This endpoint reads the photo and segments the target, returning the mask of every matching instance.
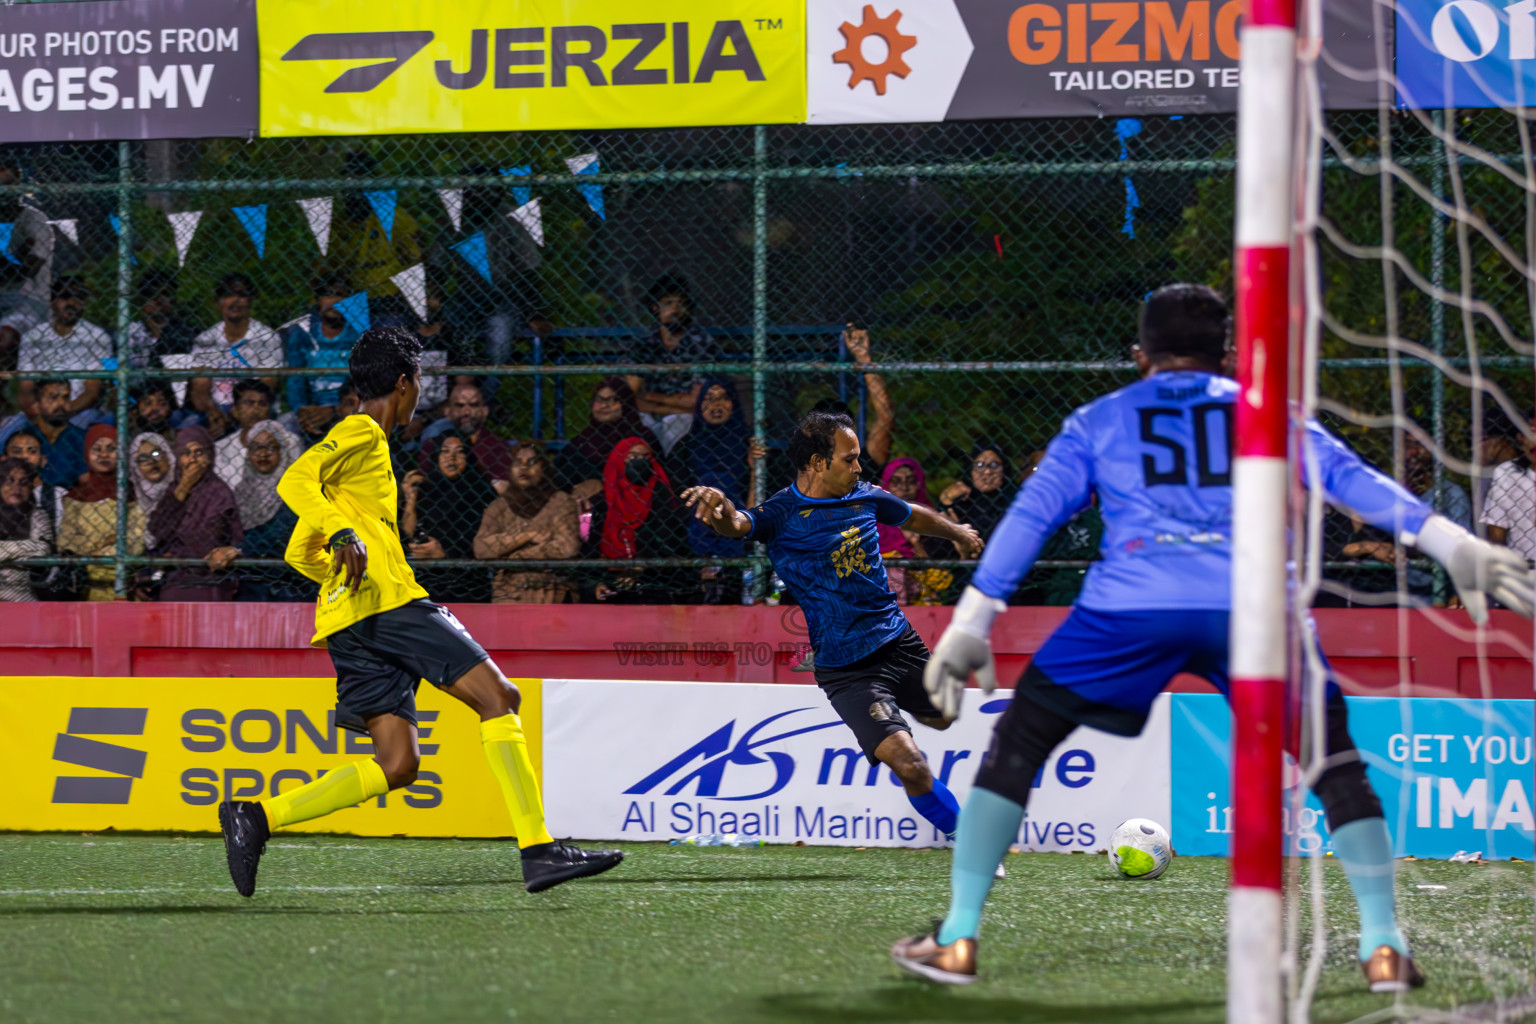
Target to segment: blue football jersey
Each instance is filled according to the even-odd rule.
[[[1232,440],[1238,382],[1206,372],[1159,372],[1075,410],[989,540],[972,584],[989,596],[1007,600],[1033,564],[1045,542],[1096,493],[1104,525],[1099,561],[1090,568],[1077,604],[1100,611],[1230,609]],[[1315,460],[1320,485],[1329,500],[1382,529],[1415,534],[1432,510],[1390,478],[1364,463],[1353,451],[1314,422],[1306,430],[1309,460]]]
[[[775,570],[803,609],[817,666],[829,668],[849,666],[903,635],[909,626],[888,586],[878,540],[877,524],[900,526],[913,514],[909,503],[862,480],[843,498],[816,499],[804,496],[794,484],[770,496],[763,504],[744,512],[753,525],[747,540],[764,542]]]

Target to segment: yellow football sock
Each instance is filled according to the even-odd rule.
[[[481,722],[482,744],[492,772],[501,788],[511,816],[520,848],[551,842],[552,838],[545,825],[541,797],[529,754],[523,728],[518,714],[509,714]]]
[[[388,792],[388,784],[382,767],[373,758],[350,763],[326,773],[314,781],[261,802],[267,815],[269,826],[273,829],[320,817],[338,810],[351,807],[365,800]]]

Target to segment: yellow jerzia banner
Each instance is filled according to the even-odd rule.
[[[0,720],[8,722],[6,760],[11,785],[0,807],[0,830],[39,831],[161,830],[218,831],[216,804],[225,799],[257,799],[296,787],[341,764],[372,755],[368,738],[333,726],[334,680],[272,679],[33,678],[0,677]],[[418,693],[422,763],[416,784],[292,829],[298,831],[431,837],[505,837],[513,831],[503,798],[482,753],[477,715],[459,702],[424,682]],[[542,680],[514,680],[524,695],[521,714],[536,769],[542,764]]]
[[[259,0],[257,7],[261,57],[261,133],[266,136],[353,135],[384,133],[631,128],[804,122],[806,113],[804,0],[402,0],[385,4],[372,0]]]

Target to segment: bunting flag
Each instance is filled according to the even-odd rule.
[[[78,239],[77,222],[75,218],[49,221],[49,223],[60,230],[70,242],[78,247],[79,243]]]
[[[397,201],[397,192],[393,190],[380,190],[363,192],[373,210],[385,232],[386,239],[392,241],[392,233],[395,220]]]
[[[5,222],[0,224],[0,256],[11,263],[19,265],[19,261],[12,256],[10,250],[14,229],[14,223]]]
[[[202,215],[202,211],[168,213],[167,217],[171,225],[178,254],[178,267],[184,267],[187,255]]]
[[[1129,175],[1125,175],[1124,181],[1126,196],[1126,208],[1121,233],[1127,234],[1131,239],[1135,239],[1134,211],[1141,205],[1133,183]],[[1144,124],[1137,118],[1122,118],[1117,121],[1115,130],[1120,142],[1120,161],[1128,161],[1128,140],[1141,132]]]
[[[274,329],[279,334],[304,323],[306,331],[310,328],[307,322],[312,314],[308,312],[306,312]]]
[[[463,189],[446,188],[436,190],[449,217],[456,233],[462,230]]]
[[[264,258],[267,224],[267,204],[231,208],[250,238],[258,253],[258,257]]]
[[[600,173],[599,157],[595,152],[579,156],[570,158],[565,161],[572,174],[579,175]],[[601,185],[578,185],[578,190],[585,199],[590,209],[602,219],[606,220],[603,190]]]
[[[450,247],[462,257],[484,278],[487,283],[491,283],[487,245],[484,233],[479,232]]]
[[[511,190],[515,200],[520,206],[526,206],[531,200],[532,192],[530,187],[514,186]],[[501,169],[500,173],[505,176],[527,176],[531,174],[531,165],[524,165],[516,167]]]
[[[332,217],[333,201],[329,196],[320,198],[302,199],[296,201],[303,211],[321,254],[327,256]]]
[[[426,290],[426,272],[423,264],[418,264],[391,276],[390,280],[398,287],[402,295],[409,302],[419,319],[425,322],[428,318]]]
[[[108,213],[109,221],[116,235],[120,238],[122,237],[122,225],[119,216],[114,213]],[[131,264],[137,266],[139,262],[130,249],[129,255]]]
[[[355,293],[347,298],[336,302],[333,307],[345,317],[349,325],[359,332],[367,331],[371,325],[368,302],[368,293],[364,291]]]
[[[525,228],[538,246],[542,247],[544,243],[544,237],[540,200],[534,199],[513,211],[509,215]]]

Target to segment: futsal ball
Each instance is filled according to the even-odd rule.
[[[1112,864],[1121,875],[1134,879],[1154,879],[1164,873],[1171,862],[1173,853],[1168,832],[1157,822],[1143,818],[1133,818],[1119,825],[1111,835],[1108,854]]]

